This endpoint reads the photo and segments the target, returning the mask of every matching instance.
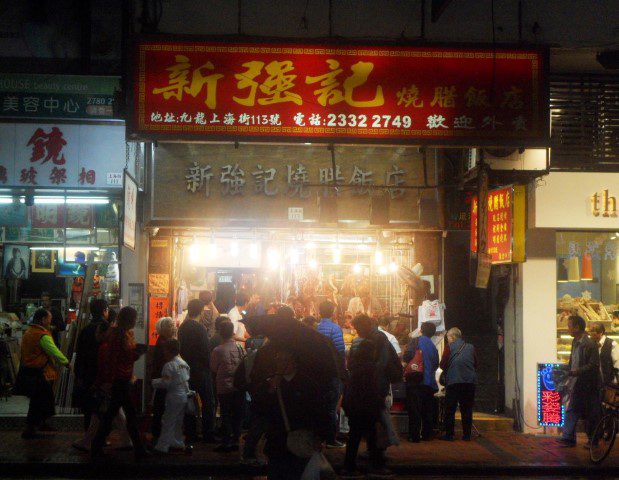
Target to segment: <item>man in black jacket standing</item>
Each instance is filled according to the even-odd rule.
[[[204,302],[198,299],[193,299],[188,304],[188,311],[186,320],[180,326],[178,332],[178,339],[180,343],[180,354],[190,367],[190,376],[189,385],[201,398],[202,434],[204,442],[215,443],[214,432],[214,396],[212,380],[210,372],[210,353],[208,333],[206,328],[201,322],[201,318],[204,308]],[[197,438],[196,418],[190,415],[186,420],[186,434],[190,442],[195,442]]]
[[[76,354],[74,371],[76,380],[74,395],[76,402],[84,414],[84,430],[88,430],[92,414],[92,394],[91,390],[97,376],[98,356],[98,348],[104,334],[107,330],[109,325],[107,320],[109,313],[109,308],[107,300],[94,298],[90,303],[91,322],[79,333],[76,346]]]
[[[585,333],[586,323],[582,317],[574,315],[568,318],[568,330],[573,339],[569,365],[570,387],[571,393],[566,410],[565,423],[562,436],[559,441],[563,446],[572,447],[576,445],[576,427],[579,419],[584,416],[587,421],[587,435],[589,440],[584,448],[589,448],[589,443],[600,414],[599,394],[600,380],[600,362],[597,344]]]

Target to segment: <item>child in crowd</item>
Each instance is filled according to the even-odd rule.
[[[153,387],[166,390],[165,409],[162,419],[162,429],[155,448],[155,452],[164,454],[169,453],[170,449],[179,449],[191,454],[191,449],[185,446],[183,434],[183,422],[187,406],[189,390],[188,382],[190,370],[188,364],[179,356],[180,346],[177,339],[169,339],[164,344],[164,353],[166,362],[162,370],[162,377],[152,381]]]

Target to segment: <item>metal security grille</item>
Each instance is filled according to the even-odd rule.
[[[604,76],[560,76],[552,78],[550,86],[551,132],[551,169],[572,169],[611,170],[619,168],[619,78]]]

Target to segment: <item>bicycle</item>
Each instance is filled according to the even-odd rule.
[[[593,463],[599,464],[608,456],[614,445],[617,433],[619,429],[619,385],[615,384],[609,384],[604,387],[602,405],[605,413],[597,425],[593,433],[590,443],[590,458]]]

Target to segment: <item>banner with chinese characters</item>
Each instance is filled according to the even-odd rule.
[[[519,185],[489,191],[487,201],[487,253],[491,255],[492,264],[523,262],[525,258],[525,205],[526,187]],[[471,208],[471,253],[478,253],[478,201],[474,196]]]
[[[122,182],[115,182],[115,175],[122,175],[126,162],[125,126],[60,124],[0,124],[0,187],[117,188],[122,188]]]
[[[423,180],[422,154],[415,148],[393,147],[343,146],[335,148],[336,167],[334,176],[330,150],[314,145],[284,145],[274,146],[261,144],[241,145],[237,148],[232,144],[209,144],[161,143],[155,150],[152,221],[176,223],[201,223],[209,219],[221,219],[227,222],[239,221],[305,225],[309,226],[320,221],[318,197],[323,202],[337,201],[338,219],[343,222],[368,221],[370,217],[370,203],[372,195],[389,195],[389,219],[391,224],[419,226],[419,198],[427,192],[405,187],[422,184]],[[433,175],[433,166],[429,165],[429,175]]]
[[[537,405],[538,423],[540,426],[563,427],[565,419],[565,408],[562,403],[561,396],[557,388],[557,377],[561,370],[565,370],[566,365],[549,363],[537,363]]]
[[[149,345],[153,346],[157,343],[158,334],[155,327],[158,320],[162,318],[170,315],[169,306],[169,297],[153,297],[155,296],[149,298],[149,323],[148,327],[149,337]]]
[[[120,77],[87,76],[73,75],[56,75],[1,73],[0,78],[0,118],[16,118],[102,120],[114,119],[113,107],[115,91],[120,89]]]
[[[548,146],[548,112],[545,51],[470,48],[253,44],[140,41],[136,45],[134,75],[134,118],[129,130],[135,139],[238,139],[270,141],[348,140],[356,142],[479,145]]]

